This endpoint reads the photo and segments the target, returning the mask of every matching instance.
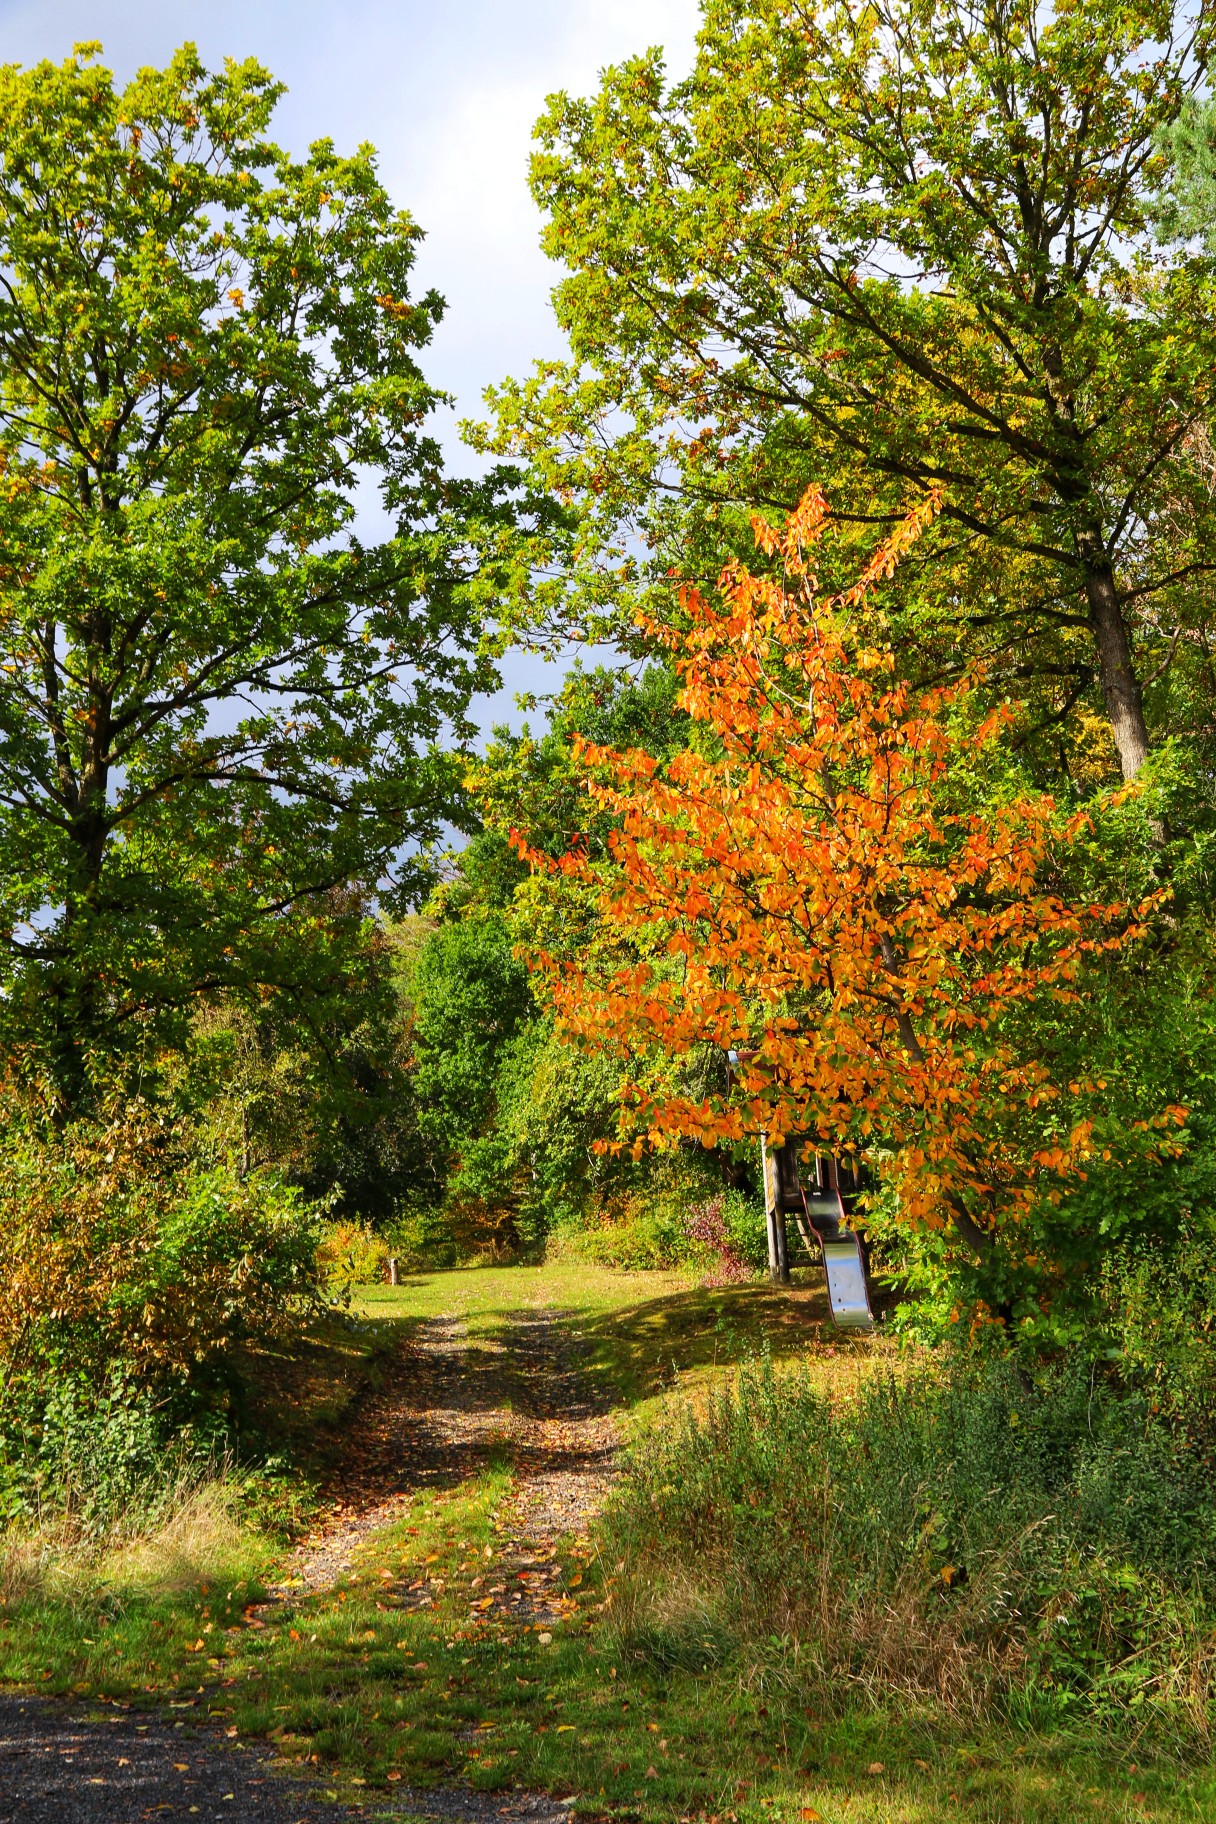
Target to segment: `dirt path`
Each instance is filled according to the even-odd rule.
[[[295,1551],[276,1595],[326,1589],[349,1569],[361,1543],[402,1514],[417,1489],[455,1486],[498,1457],[508,1459],[515,1473],[515,1497],[498,1515],[502,1572],[534,1568],[531,1587],[513,1603],[503,1593],[503,1612],[553,1617],[558,1611],[545,1588],[544,1561],[564,1535],[582,1539],[610,1484],[621,1436],[605,1400],[597,1397],[580,1371],[578,1342],[540,1305],[513,1315],[506,1340],[471,1339],[459,1317],[436,1317],[422,1326],[402,1351],[392,1383],[366,1404],[353,1434],[336,1499],[325,1525]],[[433,1595],[423,1586],[397,1592],[402,1607],[427,1607]]]
[[[323,1785],[282,1777],[266,1744],[232,1744],[190,1721],[159,1719],[120,1709],[101,1715],[88,1706],[68,1706],[38,1699],[0,1696],[0,1824],[158,1824],[175,1818],[222,1819],[228,1824],[321,1824],[334,1818],[336,1808]],[[506,1794],[452,1789],[422,1792],[403,1791],[352,1807],[356,1816],[385,1818],[395,1813],[440,1820],[444,1824],[502,1824],[518,1819],[527,1824],[565,1824],[569,1812],[549,1795],[518,1792]]]
[[[459,1317],[435,1317],[414,1334],[385,1386],[366,1403],[354,1427],[326,1523],[294,1553],[271,1600],[327,1589],[348,1570],[358,1549],[375,1531],[401,1515],[417,1489],[455,1487],[497,1456],[515,1469],[515,1497],[497,1515],[499,1547],[484,1595],[493,1599],[487,1620],[555,1620],[571,1606],[558,1590],[553,1548],[564,1535],[582,1536],[605,1494],[620,1440],[615,1422],[579,1373],[579,1347],[550,1310],[538,1305],[514,1315],[506,1340],[471,1339]],[[31,1698],[0,1698],[0,1824],[127,1824],[175,1815],[228,1819],[231,1824],[301,1824],[334,1810],[317,1785],[275,1776],[268,1746],[231,1745],[205,1720],[144,1717],[117,1707],[108,1714]],[[457,1788],[379,1796],[365,1811],[384,1817],[394,1811],[462,1824],[504,1824],[504,1819],[558,1824],[570,1814],[544,1793],[483,1793]],[[400,1607],[425,1610],[444,1586],[417,1578],[392,1592]]]

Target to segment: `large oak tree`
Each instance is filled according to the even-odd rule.
[[[118,89],[88,44],[62,64],[0,70],[0,1019],[5,1050],[48,1069],[61,1103],[78,1099],[101,1056],[208,990],[307,989],[318,946],[331,944],[333,889],[408,887],[409,857],[451,816],[457,781],[439,739],[461,731],[479,677],[477,589],[470,539],[481,495],[446,482],[425,422],[438,400],[415,361],[443,308],[438,296],[409,297],[418,228],[389,201],[368,146],[345,158],[324,140],[296,161],[266,137],[279,86],[252,61],[208,74],[190,46]],[[378,491],[383,537],[365,542],[353,529],[357,501]]]
[[[498,447],[522,450],[579,514],[577,607],[601,615],[620,599],[622,577],[660,586],[669,567],[713,581],[725,547],[747,549],[747,507],[790,508],[810,479],[822,482],[844,525],[898,517],[912,488],[944,490],[942,519],[902,583],[915,606],[898,629],[910,665],[924,677],[985,657],[998,694],[1029,695],[1044,726],[1081,708],[1105,720],[1108,761],[1131,779],[1157,736],[1190,726],[1212,687],[1208,640],[1216,540],[1209,421],[1216,368],[1211,256],[1184,242],[1164,252],[1154,236],[1150,206],[1164,169],[1160,139],[1200,81],[1214,21],[1205,0],[1189,12],[1164,0],[1083,0],[1046,9],[1030,0],[875,0],[866,6],[805,0],[706,0],[697,60],[688,80],[668,86],[657,52],[610,70],[591,100],[555,96],[539,125],[533,190],[549,216],[545,246],[568,270],[554,297],[573,355],[496,394]]]

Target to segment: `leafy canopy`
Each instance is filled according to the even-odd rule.
[[[797,0],[705,0],[695,69],[671,86],[656,52],[609,70],[592,99],[556,95],[538,125],[533,190],[550,217],[544,245],[566,269],[554,299],[574,355],[494,394],[496,447],[523,452],[576,516],[570,576],[541,586],[538,614],[560,607],[585,622],[626,624],[636,591],[667,593],[669,572],[714,579],[727,554],[747,558],[747,507],[788,510],[815,477],[864,549],[872,525],[898,521],[910,487],[941,491],[939,524],[909,566],[911,601],[894,600],[905,665],[936,676],[986,655],[994,694],[1028,695],[1042,754],[1063,729],[1065,769],[1136,774],[1154,738],[1194,722],[1216,549],[1207,432],[1214,362],[1211,259],[1186,246],[1161,251],[1148,212],[1165,167],[1160,140],[1200,77],[1212,30],[1211,8],[1092,0],[1044,9],[1028,0],[879,0],[862,8]]]
[[[1019,1014],[1026,1008],[1074,1003],[1085,960],[1119,950],[1144,933],[1152,897],[1135,907],[1068,899],[1060,890],[1059,863],[1088,824],[1084,812],[1061,819],[1050,796],[1023,792],[986,803],[975,772],[1009,720],[1005,712],[980,713],[968,684],[916,693],[894,673],[892,653],[857,641],[848,618],[920,534],[936,502],[915,510],[848,592],[823,598],[810,569],[828,509],[812,488],[781,533],[758,522],[758,537],[789,583],[728,568],[716,599],[687,590],[688,630],[652,627],[677,653],[683,708],[706,737],[662,766],[648,752],[582,747],[591,795],[621,820],[603,861],[578,848],[560,865],[596,893],[604,934],[589,956],[542,958],[562,1031],[634,1063],[622,1118],[626,1131],[661,1147],[690,1136],[711,1147],[757,1135],[813,1134],[823,1149],[875,1159],[910,1232],[952,1225],[973,1255],[1029,1249],[1015,1231],[1071,1177],[1083,1177],[1105,1084],[1054,1082]],[[733,1083],[721,1068],[708,1092],[691,1096],[662,1069],[663,1060],[705,1051],[740,1054]],[[1170,1106],[1143,1128],[1174,1128],[1184,1111]]]
[[[444,731],[465,732],[468,697],[479,680],[477,582],[468,544],[489,494],[448,483],[424,423],[438,401],[415,360],[443,309],[434,292],[414,301],[408,288],[419,229],[389,202],[368,146],[344,158],[325,140],[295,161],[266,136],[281,86],[251,60],[208,73],[189,44],[162,70],[144,69],[121,91],[86,44],[62,65],[0,69],[0,1021],[0,1048],[49,1066],[60,1098],[73,1099],[99,1059],[205,990],[306,989],[316,943],[329,944],[333,924],[311,910],[339,884],[410,892],[417,850],[457,811],[454,765],[436,746]],[[355,535],[356,501],[374,481],[388,529],[377,543]]]

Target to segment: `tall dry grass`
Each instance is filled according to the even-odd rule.
[[[848,1690],[887,1703],[901,1694],[974,1716],[999,1707],[1029,1717],[1149,1721],[1201,1743],[1210,1739],[1216,1683],[1216,1489],[1142,1405],[1108,1395],[1080,1374],[1032,1388],[1008,1366],[856,1382],[849,1394],[823,1392],[804,1374],[757,1362],[697,1403],[677,1398],[637,1448],[606,1524],[606,1549],[621,1565],[614,1598],[615,1626],[632,1650],[679,1662],[733,1654],[743,1667],[783,1668],[826,1701]]]
[[[203,1584],[222,1585],[246,1581],[264,1565],[265,1545],[241,1520],[242,1489],[233,1476],[222,1470],[204,1477],[192,1472],[159,1489],[153,1502],[133,1509],[104,1530],[83,1523],[70,1504],[9,1526],[0,1537],[0,1607],[40,1601],[71,1606],[92,1606],[102,1593],[121,1605],[128,1600],[178,1596]]]

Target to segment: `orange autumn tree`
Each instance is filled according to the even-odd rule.
[[[811,567],[828,508],[813,487],[780,532],[757,520],[757,542],[782,574],[776,581],[738,566],[724,572],[715,598],[684,590],[685,627],[647,626],[674,652],[697,742],[662,769],[647,753],[578,746],[590,794],[617,819],[606,862],[573,852],[558,865],[594,895],[603,936],[593,955],[542,958],[562,1030],[579,1044],[612,1048],[631,1066],[621,1128],[637,1149],[694,1136],[708,1146],[797,1133],[838,1154],[878,1158],[905,1224],[952,1229],[979,1258],[1042,1198],[1058,1200],[1060,1182],[1083,1170],[1092,1124],[1082,1114],[1061,1129],[1057,1087],[1018,1033],[1017,1011],[1045,996],[1068,1000],[1085,953],[1127,944],[1148,908],[1071,902],[1051,887],[1056,860],[1084,827],[1084,815],[1062,819],[1051,797],[1023,795],[976,809],[975,757],[998,742],[1011,712],[980,713],[973,681],[918,692],[897,676],[891,652],[854,636],[855,615],[938,508],[932,496],[907,517],[849,591],[823,599]],[[712,1092],[689,1091],[690,1063],[704,1049],[741,1054],[731,1083],[719,1068]],[[537,868],[555,865],[515,838]]]

